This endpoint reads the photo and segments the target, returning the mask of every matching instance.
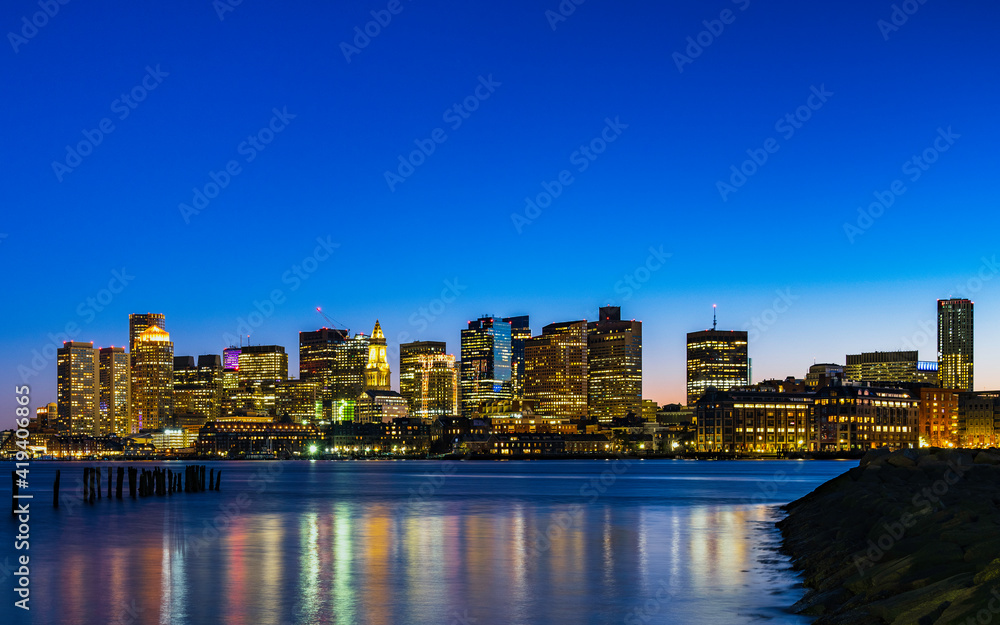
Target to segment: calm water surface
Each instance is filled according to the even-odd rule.
[[[118,501],[105,498],[87,506],[74,501],[73,491],[82,478],[83,463],[32,463],[31,586],[31,616],[13,607],[12,578],[4,579],[3,623],[202,624],[279,625],[295,623],[433,624],[610,623],[807,623],[783,610],[803,592],[777,547],[777,505],[798,498],[856,463],[831,461],[749,461],[720,462],[630,460],[628,466],[610,461],[454,462],[413,461],[219,462],[207,466],[223,470],[222,491]],[[1,555],[14,563],[14,524],[6,513]],[[62,468],[63,493],[59,510],[51,508],[51,486],[56,468]],[[9,480],[3,479],[3,502],[11,500]]]

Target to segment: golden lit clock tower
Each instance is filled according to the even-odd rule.
[[[369,344],[368,362],[365,370],[366,390],[381,390],[386,391],[390,390],[390,369],[387,359],[387,343],[379,322],[377,319]]]

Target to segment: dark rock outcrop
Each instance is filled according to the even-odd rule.
[[[794,608],[797,612],[818,617],[815,625],[942,625],[991,622],[1000,625],[1000,452],[996,450],[949,450],[928,448],[890,451],[884,449],[868,451],[856,467],[822,485],[808,495],[786,506],[788,516],[778,523],[795,568],[802,572],[808,592]]]

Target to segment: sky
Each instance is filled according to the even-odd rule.
[[[44,15],[38,1],[8,0],[0,10],[7,48],[0,47],[4,208],[0,214],[0,385],[12,395],[14,385],[30,384],[33,406],[56,400],[55,347],[68,338],[102,346],[127,344],[129,312],[163,312],[178,356],[218,353],[240,333],[256,344],[284,344],[297,372],[297,332],[329,325],[316,307],[353,332],[370,332],[378,318],[389,341],[394,384],[398,384],[398,343],[441,339],[458,356],[460,331],[471,318],[528,314],[535,335],[549,322],[596,318],[599,305],[620,305],[624,317],[644,321],[644,396],[662,403],[684,400],[685,333],[710,327],[715,303],[720,329],[749,330],[754,379],[803,377],[812,362],[844,362],[846,353],[918,348],[922,359],[936,360],[935,299],[970,296],[976,304],[975,388],[1000,388],[1000,267],[997,263],[998,76],[1000,4],[985,2],[810,2],[745,0],[686,3],[530,0],[463,5],[425,0],[266,3],[258,0],[161,0],[108,6],[70,1]]]

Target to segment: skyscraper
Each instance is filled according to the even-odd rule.
[[[142,429],[157,429],[163,426],[173,413],[173,344],[168,333],[157,325],[149,324],[136,339],[131,354],[132,371],[131,384],[131,392],[132,402],[130,432],[137,432]],[[137,315],[129,315],[131,321]]]
[[[471,417],[475,410],[484,402],[511,398],[511,324],[496,317],[483,317],[475,321],[469,321],[467,329],[461,331],[461,378],[460,385],[462,416]]]
[[[710,386],[723,391],[749,385],[748,333],[744,331],[718,331],[713,320],[713,329],[687,333],[687,404],[692,407]]]
[[[104,433],[112,433],[124,437],[131,433],[129,420],[131,376],[130,358],[123,347],[108,347],[99,349],[99,374],[101,425],[99,429]]]
[[[525,341],[532,338],[528,315],[502,318],[511,325],[511,387],[513,399],[522,399],[524,386],[525,350]]]
[[[410,410],[415,415],[425,420],[459,415],[459,370],[454,356],[441,353],[418,354],[415,372],[415,393],[411,404],[416,406]]]
[[[365,389],[367,368],[369,357],[369,337],[359,333],[351,338],[349,329],[322,328],[311,332],[300,332],[300,379],[304,381],[312,381],[318,384],[320,396],[324,402],[324,413],[333,409],[331,402],[335,400],[356,400]],[[332,418],[330,414],[325,414],[325,418]]]
[[[581,419],[587,417],[588,393],[588,323],[584,320],[549,324],[543,327],[541,335],[525,341],[524,399],[537,401],[537,412],[542,415]]]
[[[222,360],[219,355],[200,355],[196,364],[194,358],[190,356],[175,357],[173,367],[174,393],[174,414],[197,417],[207,420],[214,420],[222,416],[224,382]]]
[[[283,346],[275,345],[254,345],[242,347],[239,355],[238,366],[238,376],[241,382],[261,380],[275,381],[288,379],[288,356]]]
[[[966,299],[955,298],[944,300],[938,300],[938,337],[939,387],[969,392],[974,391],[973,380],[973,301]]]
[[[92,342],[64,342],[63,347],[57,350],[57,389],[58,417],[55,427],[61,434],[99,435],[101,417],[100,408],[99,355]]]
[[[620,306],[599,308],[599,319],[588,324],[588,407],[590,417],[602,422],[609,422],[613,419],[625,417],[629,412],[640,415],[642,411],[642,321],[622,320]]]
[[[399,367],[400,375],[400,395],[408,400],[411,412],[415,414],[419,411],[420,395],[419,371],[423,368],[419,357],[427,355],[444,355],[446,351],[446,343],[439,341],[417,341],[400,344],[400,351]]]
[[[129,353],[134,354],[136,342],[138,341],[140,335],[151,325],[157,325],[160,329],[165,330],[165,315],[158,313],[135,313],[129,315]]]
[[[390,368],[387,358],[387,343],[379,322],[377,319],[369,343],[368,358],[365,371],[366,390],[373,390],[386,391],[390,390]]]

